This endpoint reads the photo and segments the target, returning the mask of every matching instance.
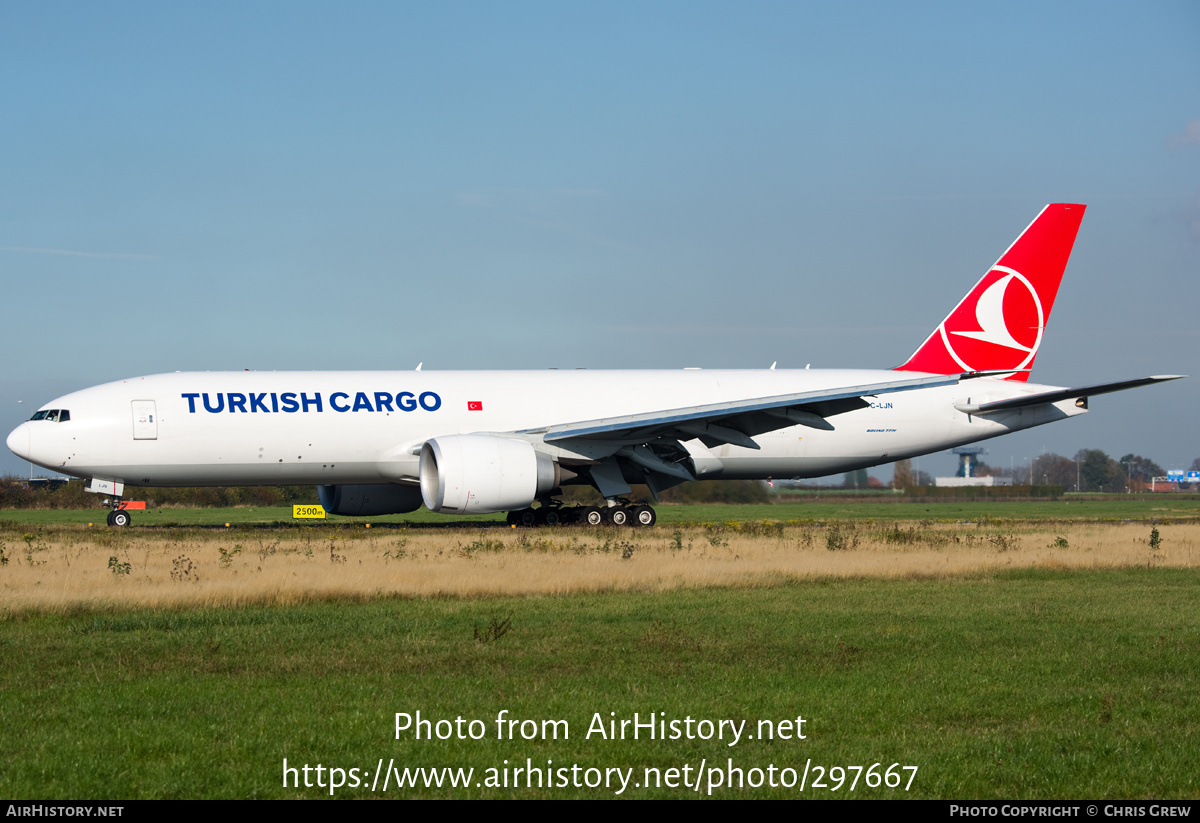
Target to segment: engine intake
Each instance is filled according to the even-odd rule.
[[[538,498],[550,494],[558,487],[561,476],[559,467],[550,456],[536,451],[529,442],[484,434],[466,434],[438,437],[427,441],[422,448],[419,468],[421,495],[426,507],[435,512],[465,514],[498,512],[526,508]]]

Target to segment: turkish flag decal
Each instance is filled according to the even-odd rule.
[[[467,411],[483,411],[483,405],[482,401],[467,401]]]

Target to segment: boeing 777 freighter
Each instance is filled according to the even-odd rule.
[[[1086,206],[1048,205],[905,363],[890,370],[735,370],[275,372],[179,373],[132,378],[75,392],[47,403],[6,439],[10,451],[38,465],[88,480],[87,489],[120,498],[124,485],[151,486],[316,484],[325,510],[342,516],[412,512],[422,505],[445,514],[509,512],[510,522],[527,524],[563,522],[652,525],[654,508],[627,503],[632,484],[645,484],[653,495],[687,480],[818,477],[921,455],[1086,413],[1090,396],[1177,378],[1171,374],[1068,389],[1027,382]],[[563,508],[553,499],[568,484],[590,484],[607,500],[607,507]],[[109,525],[127,525],[129,512],[113,509]]]

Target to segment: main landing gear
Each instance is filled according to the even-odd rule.
[[[654,526],[657,519],[655,510],[650,505],[621,503],[605,507],[587,506],[563,506],[552,503],[543,505],[538,508],[530,508],[509,512],[507,516],[507,525],[525,527],[572,525],[600,526],[605,525],[619,526]]]

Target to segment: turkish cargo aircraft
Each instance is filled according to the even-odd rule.
[[[631,483],[646,484],[652,495],[691,479],[813,478],[908,458],[1083,414],[1091,396],[1176,378],[1172,374],[1068,389],[1027,382],[1086,206],[1052,203],[1041,213],[904,364],[891,370],[682,370],[443,372],[410,371],[177,373],[128,379],[69,394],[47,404],[10,434],[6,444],[17,455],[43,467],[87,479],[89,490],[119,498],[125,485],[152,486],[316,484],[325,510],[345,516],[412,512],[420,506],[451,515],[509,511],[509,522],[525,524],[572,522],[652,525],[656,518],[652,507],[627,503]],[[568,484],[591,485],[607,500],[607,507],[564,508],[553,499]],[[109,525],[127,525],[129,512],[113,509]]]

